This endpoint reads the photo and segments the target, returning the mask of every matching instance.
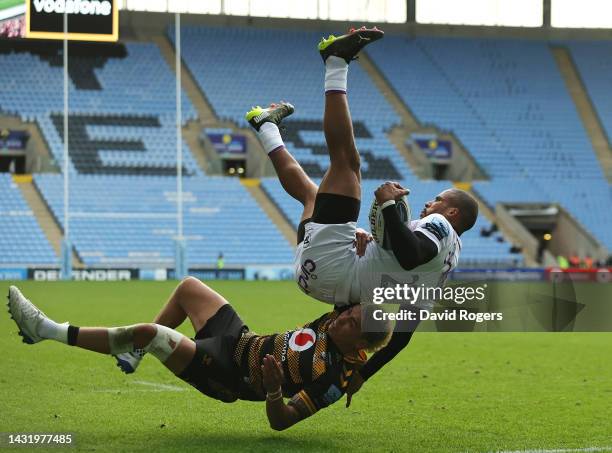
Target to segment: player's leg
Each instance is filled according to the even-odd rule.
[[[114,355],[131,351],[135,348],[141,348],[150,353],[157,358],[168,368],[176,374],[181,374],[191,362],[195,354],[196,347],[194,342],[175,330],[156,324],[141,324],[112,328],[81,328],[67,324],[59,324],[49,318],[33,304],[15,287],[11,286],[9,290],[8,303],[9,312],[19,329],[19,333],[25,343],[32,344],[45,340],[54,340],[67,345],[75,346],[95,352]]]
[[[153,323],[172,328],[176,328],[182,324],[185,319],[189,318],[196,334],[200,331],[209,319],[216,314],[221,307],[228,303],[221,295],[194,277],[187,277],[178,284],[167,302],[154,319]],[[135,372],[146,352],[144,349],[135,347],[134,350],[116,355],[117,365],[126,375]]]
[[[303,205],[304,209],[300,221],[311,218],[318,187],[308,176],[302,167],[288,151],[285,147],[278,127],[284,118],[294,113],[294,107],[288,103],[282,102],[278,104],[272,104],[266,109],[255,107],[244,116],[255,130],[264,149],[267,153],[274,167],[280,182],[286,192]]]
[[[196,350],[195,342],[178,332],[165,326],[157,324],[136,324],[136,325],[111,328],[79,328],[75,336],[74,346],[100,353],[116,355],[136,349],[143,349],[157,358],[169,369],[176,374],[182,373],[192,360]]]
[[[348,34],[338,37],[332,35],[320,42],[318,48],[325,64],[325,108],[323,125],[330,159],[330,165],[323,178],[316,196],[312,221],[321,224],[351,224],[357,221],[360,209],[361,187],[360,157],[355,144],[351,117],[346,94],[347,85],[348,65],[365,45],[383,37],[384,33],[376,28],[368,29],[363,27],[358,30],[351,30]]]
[[[214,314],[224,305],[228,303],[226,299],[218,293],[195,277],[187,277],[180,282],[173,292],[168,301],[155,318],[153,322],[159,324],[172,328],[177,328],[187,317],[191,322],[196,334]]]
[[[309,178],[302,167],[288,151],[284,146],[269,154],[270,159],[274,166],[282,186],[289,195],[300,202],[303,206],[303,212],[300,219],[300,222],[313,216],[312,215],[316,194],[318,190],[318,186]]]
[[[325,108],[323,125],[330,158],[330,165],[321,182],[318,193],[326,193],[340,195],[360,200],[361,196],[361,186],[360,157],[354,141],[352,122],[346,93],[339,91],[326,91],[325,98]],[[340,60],[347,70],[349,65],[339,58],[333,56],[328,58],[328,62],[333,59]],[[330,67],[329,62],[325,68]]]
[[[361,188],[360,157],[355,144],[351,117],[346,93],[347,85],[348,65],[365,45],[383,37],[383,32],[379,30],[362,28],[358,30],[352,30],[349,34],[338,37],[331,36],[321,41],[318,47],[325,64],[325,109],[323,125],[330,158],[330,165],[319,187],[319,194],[332,194],[359,200],[361,196]]]

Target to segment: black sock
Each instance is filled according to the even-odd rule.
[[[68,345],[75,346],[77,342],[77,339],[79,331],[79,327],[74,326],[69,324],[68,329],[68,337],[67,339]]]

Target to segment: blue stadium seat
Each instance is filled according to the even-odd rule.
[[[71,238],[80,256],[87,265],[123,266],[137,264],[148,266],[172,266],[174,257],[174,239],[177,235],[176,206],[176,183],[172,178],[148,176],[108,176],[92,175],[73,178],[71,192]],[[219,252],[223,253],[227,265],[238,264],[281,264],[293,262],[293,250],[254,200],[248,193],[237,178],[215,177],[190,177],[184,181],[184,232],[188,246],[188,261],[190,265],[214,265]],[[35,176],[35,182],[58,219],[63,220],[63,181],[61,175],[41,174]]]
[[[612,72],[612,43],[608,41],[576,41],[564,43],[569,48],[574,61],[579,71],[580,75],[598,115],[609,141],[612,136],[612,79],[609,77]]]
[[[600,207],[611,205],[612,192],[604,177],[550,52],[545,42],[430,38],[407,39],[388,35],[367,52],[420,121],[455,133],[492,179],[474,184],[475,189],[490,205],[500,202],[559,202],[609,249],[612,244],[612,211]],[[174,76],[154,43],[127,43],[119,54],[102,59],[75,57],[74,62],[93,67],[90,79],[73,72],[70,85],[71,134],[71,230],[77,251],[87,265],[171,264],[174,253],[172,239],[176,233],[174,165],[175,161]],[[249,106],[284,99],[296,104],[296,113],[288,120],[285,137],[288,148],[316,180],[329,166],[321,124],[323,109],[323,68],[315,47],[321,33],[293,31],[185,26],[182,37],[184,61],[220,118],[246,127],[243,116]],[[292,249],[237,179],[205,176],[183,143],[186,199],[185,231],[189,244],[189,262],[194,265],[214,264],[218,252],[224,252],[226,264],[292,263]],[[363,227],[374,189],[382,179],[398,179],[413,190],[410,202],[415,209],[452,183],[419,181],[388,139],[385,133],[401,120],[358,63],[350,65],[349,93],[358,146],[363,155],[364,199],[360,223]],[[29,51],[6,51],[0,45],[0,67],[12,69],[0,72],[0,110],[38,123],[57,163],[62,165],[62,69],[46,56]],[[569,45],[604,125],[610,136],[610,82],[604,75],[610,60],[607,43],[573,43]],[[510,244],[478,235],[480,228],[489,226],[482,216],[473,230],[465,234],[462,263],[514,264],[518,255],[509,254]],[[32,217],[12,215],[10,222],[20,222],[20,230],[31,232],[35,246],[21,246],[41,263],[57,259]],[[40,174],[34,179],[58,219],[63,217],[61,174]],[[286,195],[276,179],[263,180],[263,187],[295,226],[302,207]],[[183,122],[197,118],[195,108],[183,93]],[[2,246],[13,257],[16,241],[3,239]],[[23,201],[14,201],[17,211],[28,209]]]
[[[70,63],[75,66],[93,64],[91,80],[83,80],[78,74],[70,80],[71,202],[71,240],[86,265],[172,265],[174,254],[173,238],[176,234],[175,179],[176,170],[175,79],[157,47],[150,43],[126,43],[124,49],[94,63],[85,56],[75,55]],[[226,265],[248,264],[289,263],[293,258],[292,248],[236,178],[209,178],[204,175],[184,143],[185,231],[188,242],[188,260],[191,265],[214,265],[219,252],[224,252]],[[0,47],[0,67],[12,67],[11,71],[0,71],[0,110],[38,123],[56,161],[61,167],[63,154],[62,67],[54,65],[48,53],[36,54],[36,45],[30,49]],[[35,182],[57,218],[63,220],[63,182],[60,174],[41,174],[35,176]],[[195,108],[183,93],[183,122],[197,118]],[[47,241],[39,229],[32,241]],[[57,258],[42,261],[55,264]]]
[[[322,122],[324,102],[323,83],[324,69],[316,48],[321,33],[233,28],[213,28],[188,26],[182,28],[182,57],[220,119],[232,121],[241,126],[247,126],[243,116],[252,105],[264,105],[281,100],[291,101],[297,109],[287,121],[286,144],[292,153],[313,177],[321,177],[328,166],[327,154],[317,149],[325,146],[322,130]],[[352,117],[356,125],[357,144],[362,154],[364,179],[381,179],[391,177],[398,179],[413,179],[413,173],[384,133],[399,122],[399,117],[361,67],[355,63],[349,70],[349,93]],[[174,40],[174,32],[170,30],[170,38]],[[235,67],[239,61],[240,71]]]
[[[181,36],[183,59],[218,115],[245,127],[244,114],[252,104],[266,105],[270,102],[285,99],[295,104],[296,111],[286,122],[285,142],[289,150],[314,179],[320,178],[329,164],[322,131],[323,101],[323,66],[315,47],[321,33],[232,28],[183,27]],[[369,137],[359,137],[359,127],[356,127],[357,145],[362,155],[364,186],[364,207],[361,214],[361,225],[366,227],[365,218],[374,189],[382,180],[397,179],[413,189],[417,205],[422,205],[428,198],[451,186],[450,182],[439,183],[419,181],[388,139],[385,133],[401,120],[358,63],[349,68],[349,83],[348,90],[353,121],[361,124],[368,131]],[[486,255],[487,261],[497,261],[501,263],[514,263],[520,256],[509,254],[509,243],[501,244],[489,238],[480,238],[477,232],[487,221],[480,218],[475,228],[464,235],[470,247],[465,247],[464,262],[475,261]],[[276,179],[265,179],[263,186],[293,225],[297,226],[301,210],[300,204],[287,196]],[[395,171],[369,171],[378,166],[373,159],[388,159]],[[495,252],[497,258],[493,260],[485,251]],[[241,70],[236,71],[236,62],[240,62]],[[169,36],[174,40],[174,32],[170,29]],[[472,241],[480,247],[471,247]]]
[[[608,249],[612,248],[612,210],[593,210],[593,206],[612,206],[611,189],[603,175],[585,131],[546,42],[525,40],[421,38],[411,39],[388,36],[379,45],[369,48],[368,52],[407,105],[411,108],[420,121],[455,133],[491,177],[491,181],[475,183],[474,188],[491,205],[500,202],[558,202],[567,210]],[[608,88],[606,94],[596,93],[596,104],[606,103],[611,93]],[[594,43],[571,44],[579,49],[588,48]],[[611,120],[610,112],[602,107],[601,113]],[[600,78],[605,78],[606,73],[600,71]]]
[[[102,166],[107,174],[143,173],[150,169],[149,174],[173,174],[176,161],[175,78],[162,56],[160,50],[153,43],[126,43],[125,48],[125,57],[110,57],[93,69],[93,75],[100,87],[96,89],[81,89],[72,78],[69,88],[69,99],[72,159],[70,167],[72,173],[99,173]],[[61,66],[55,66],[49,61],[50,57],[37,55],[20,48],[3,48],[0,57],[0,67],[10,67],[11,71],[0,71],[0,111],[19,115],[24,121],[37,121],[57,163],[61,166],[63,161],[63,71]],[[184,142],[183,145],[186,174],[203,175]],[[183,122],[197,118],[197,114],[188,97],[183,92]],[[91,155],[82,153],[90,141],[101,141],[94,146],[99,150],[99,162],[94,162]],[[81,66],[87,57],[71,56],[71,65]],[[117,142],[126,148],[118,151]],[[103,149],[106,141],[111,149]]]
[[[5,265],[52,265],[58,261],[54,251],[36,220],[26,201],[23,197],[20,190],[13,181],[11,175],[0,173],[0,232],[0,264]]]

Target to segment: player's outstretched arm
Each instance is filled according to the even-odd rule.
[[[410,331],[406,331],[401,321],[398,321],[391,337],[387,345],[378,351],[373,355],[359,372],[360,376],[365,380],[369,379],[373,375],[377,372],[387,363],[391,360],[403,349],[408,345],[414,332]]]
[[[411,270],[419,266],[428,262],[436,256],[438,252],[437,246],[428,238],[424,235],[418,232],[414,233],[402,222],[397,211],[394,207],[394,201],[398,198],[407,194],[407,190],[397,183],[387,182],[374,191],[378,203],[382,206],[386,203],[391,202],[382,210],[385,222],[385,230],[389,235],[394,255],[404,270]]]
[[[292,406],[284,403],[281,385],[283,381],[283,375],[281,367],[272,355],[265,355],[262,366],[263,382],[264,387],[266,390],[266,411],[269,422],[272,429],[279,431],[286,429],[290,427],[301,420],[300,413]]]

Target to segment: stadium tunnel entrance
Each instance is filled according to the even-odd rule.
[[[501,212],[504,217],[513,223],[515,228],[525,238],[523,243],[527,245],[527,251],[539,264],[546,266],[557,266],[557,256],[567,257],[577,253],[581,256],[590,256],[596,259],[605,259],[606,255],[605,249],[585,228],[560,206],[556,204],[509,204],[503,205],[499,204],[495,212]]]

